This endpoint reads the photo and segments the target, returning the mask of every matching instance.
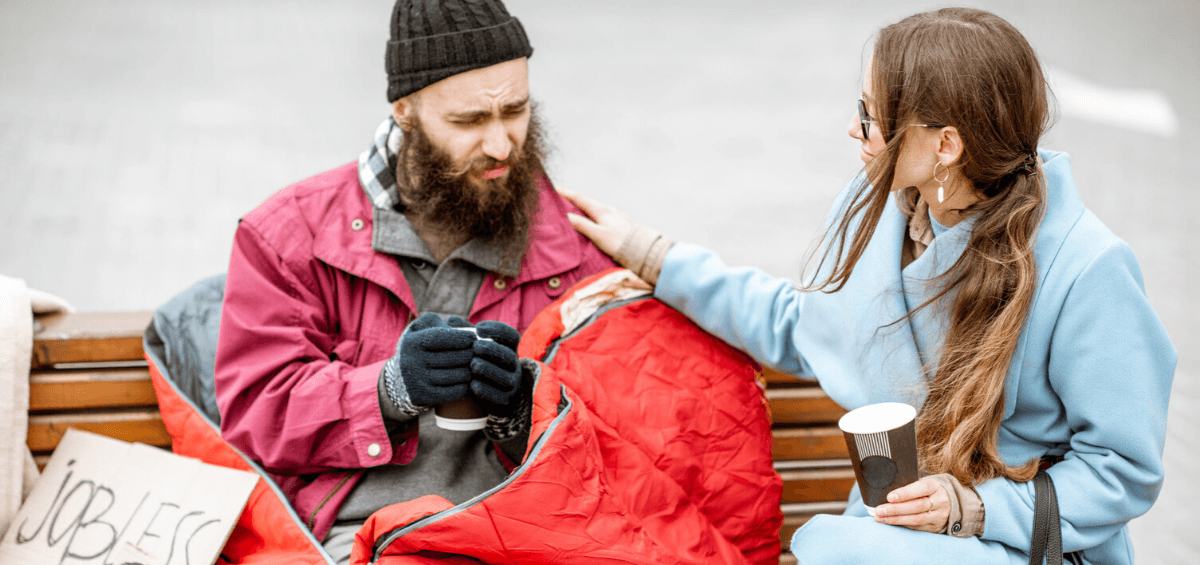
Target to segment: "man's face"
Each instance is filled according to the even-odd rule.
[[[535,107],[530,104],[527,134],[521,146],[510,151],[506,161],[500,162],[487,155],[474,160],[468,168],[457,167],[449,154],[434,145],[423,124],[418,119],[404,136],[397,156],[396,173],[406,211],[414,213],[422,219],[453,233],[488,239],[524,241],[538,201],[536,177],[542,170],[545,153]],[[494,178],[488,178],[487,171],[502,169]]]
[[[524,82],[525,70],[524,59],[479,70],[479,74],[465,73],[435,84],[419,92],[416,103],[411,98],[396,102],[397,118],[406,130],[397,156],[396,177],[405,200],[406,210],[444,230],[479,238],[525,243],[539,196],[535,178],[541,171],[545,153],[534,105],[529,99]],[[463,89],[465,103],[457,105],[446,103],[452,98],[443,94],[470,83],[483,87],[494,78],[498,88],[482,88],[473,94]],[[510,79],[511,72],[522,78],[515,87]],[[443,95],[431,101],[426,95]],[[453,80],[467,75],[467,81]]]
[[[420,101],[415,104],[412,96],[394,102],[393,111],[396,122],[402,125],[420,123],[432,146],[450,158],[454,171],[466,173],[467,179],[481,190],[496,184],[485,181],[503,180],[510,172],[509,157],[524,144],[529,129],[530,109],[526,58],[521,58],[455,75],[426,87],[414,95]]]

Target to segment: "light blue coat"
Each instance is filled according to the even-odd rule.
[[[1132,563],[1133,557],[1126,523],[1150,509],[1161,488],[1168,401],[1177,355],[1145,294],[1140,270],[1131,248],[1107,229],[1079,200],[1066,153],[1042,152],[1049,199],[1035,242],[1040,285],[1005,384],[1005,415],[999,434],[999,451],[1006,462],[1014,466],[1047,454],[1066,457],[1049,470],[1058,492],[1064,551],[1081,550],[1089,563]],[[937,308],[926,308],[910,319],[890,326],[929,296],[928,279],[949,267],[962,253],[972,222],[964,221],[938,236],[920,258],[901,270],[901,249],[907,221],[891,198],[874,235],[844,288],[833,294],[797,292],[790,283],[749,268],[728,268],[711,252],[694,245],[676,244],[666,257],[654,295],[770,368],[819,381],[826,393],[846,409],[881,401],[902,401],[919,407],[924,396],[922,364],[937,364],[946,321]],[[985,531],[980,538],[961,539],[879,524],[868,518],[855,490],[845,516],[817,516],[796,533],[791,548],[802,563],[1026,563],[1034,506],[1034,485],[995,478],[976,487],[985,506]],[[842,192],[833,210],[843,207],[857,181]]]

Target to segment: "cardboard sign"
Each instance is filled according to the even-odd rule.
[[[64,436],[35,487],[0,542],[0,565],[52,565],[75,564],[116,565],[210,565],[215,562],[259,478],[256,474],[211,465],[141,444],[133,444],[70,428]]]

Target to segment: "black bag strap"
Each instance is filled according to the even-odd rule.
[[[1032,542],[1030,552],[1030,565],[1041,565],[1044,557],[1047,565],[1062,565],[1063,560],[1060,518],[1058,512],[1058,505],[1052,479],[1045,470],[1039,470],[1034,479],[1035,495],[1035,510],[1032,533]]]

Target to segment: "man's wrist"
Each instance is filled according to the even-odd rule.
[[[397,355],[385,363],[380,375],[378,387],[378,395],[382,415],[386,419],[398,422],[404,422],[417,417],[429,407],[419,407],[412,403],[400,373],[399,359]]]
[[[497,444],[511,439],[523,433],[527,433],[531,430],[533,381],[535,380],[536,364],[527,359],[520,359],[522,378],[522,384],[511,400],[514,404],[511,414],[501,415],[489,414],[484,430],[485,436]]]
[[[488,415],[484,430],[485,435],[490,441],[498,443],[506,441],[522,433],[528,433],[531,421],[532,404],[528,395],[521,395],[512,401],[518,403],[512,415],[503,416],[492,414]]]

